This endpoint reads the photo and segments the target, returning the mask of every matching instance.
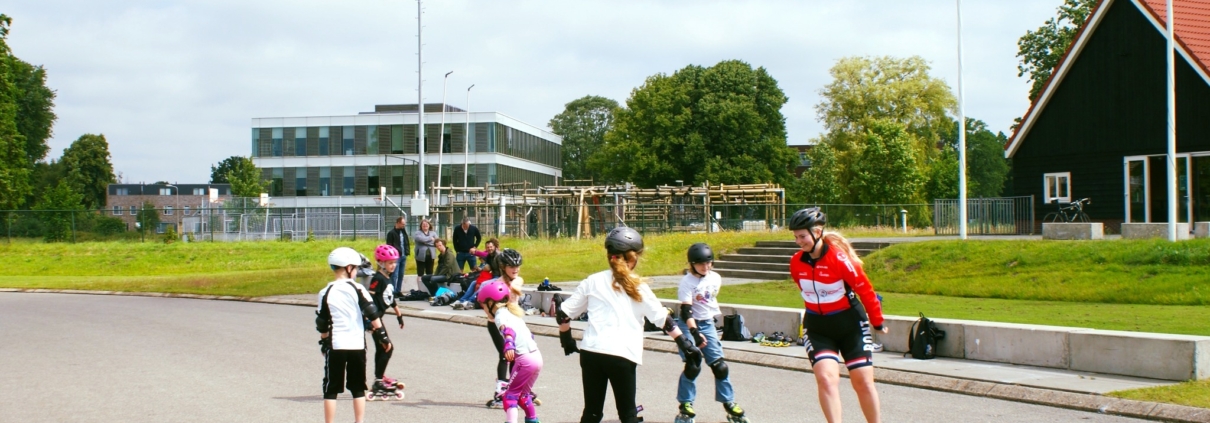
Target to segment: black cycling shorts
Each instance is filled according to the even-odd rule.
[[[804,323],[807,332],[806,351],[812,367],[820,360],[830,359],[843,364],[850,370],[868,366],[872,366],[873,342],[872,328],[868,321],[862,318],[857,310],[851,308],[831,315],[805,314]]]

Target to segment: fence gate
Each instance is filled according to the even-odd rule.
[[[967,199],[967,232],[971,235],[1021,235],[1034,233],[1034,196],[1024,196],[1020,197],[990,198]],[[936,235],[959,235],[959,199],[936,199],[934,205],[934,226]]]

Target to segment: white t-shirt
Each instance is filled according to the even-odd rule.
[[[720,275],[710,270],[704,277],[700,278],[691,272],[684,275],[679,285],[678,298],[681,303],[690,303],[693,320],[709,320],[721,313],[718,304],[717,299],[722,283]]]
[[[366,301],[373,302],[370,293],[360,284],[355,282],[351,279],[340,279],[330,283],[318,293],[318,302],[317,311],[322,310],[324,294],[330,290],[327,301],[332,323],[332,331],[330,335],[332,339],[332,348],[336,350],[362,350],[366,349],[365,342],[363,316],[357,296],[360,295]]]
[[[574,318],[585,312],[588,312],[588,326],[578,348],[588,351],[621,357],[641,365],[644,337],[643,326],[645,317],[658,327],[662,327],[668,315],[667,310],[654,294],[648,284],[640,284],[638,288],[642,301],[637,302],[631,299],[624,291],[613,289],[612,272],[607,270],[591,275],[579,284],[569,297],[563,301],[561,309],[570,317]]]
[[[526,354],[538,351],[538,347],[536,342],[533,338],[532,332],[528,328],[524,321],[509,311],[507,307],[499,307],[495,315],[494,320],[503,335],[503,329],[507,327],[513,330],[516,336],[514,342],[517,354]]]

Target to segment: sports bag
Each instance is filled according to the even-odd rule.
[[[908,346],[908,352],[904,352],[904,356],[910,355],[916,359],[932,359],[936,357],[938,342],[945,339],[946,332],[937,328],[935,322],[920,313],[920,319],[913,324],[909,333]]]
[[[745,325],[743,316],[735,312],[731,315],[724,316],[723,321],[723,334],[722,339],[729,341],[746,341],[751,339],[751,333]]]

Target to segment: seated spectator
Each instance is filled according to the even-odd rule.
[[[447,248],[445,241],[441,239],[434,240],[434,245],[438,252],[438,263],[437,268],[433,275],[426,275],[421,278],[422,282],[431,294],[435,294],[440,283],[449,283],[459,276],[457,264],[453,251]]]
[[[498,276],[495,269],[497,268],[495,261],[496,254],[499,249],[499,241],[495,238],[490,238],[485,245],[485,250],[481,251],[474,248],[470,249],[471,253],[480,258],[482,265],[479,267],[480,275],[478,279],[469,285],[469,289],[465,289],[462,295],[452,306],[455,310],[469,310],[477,308],[476,295],[478,288],[484,282]]]

